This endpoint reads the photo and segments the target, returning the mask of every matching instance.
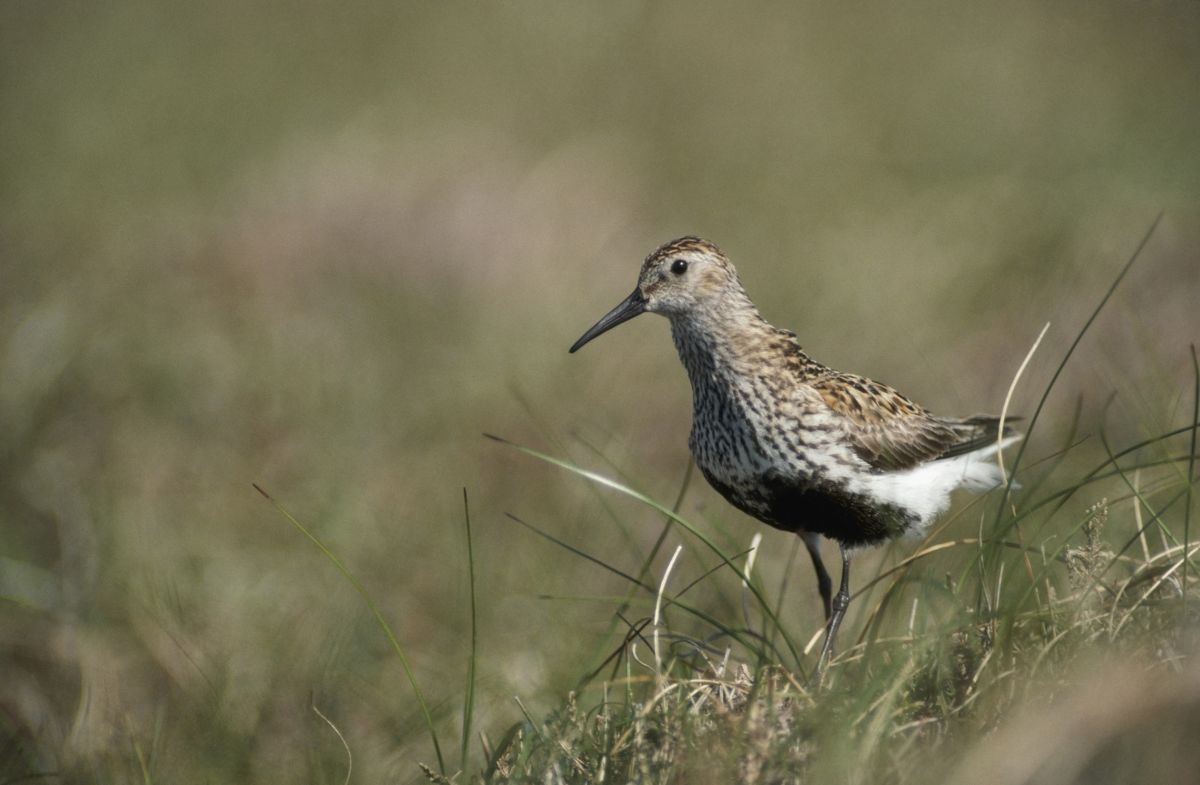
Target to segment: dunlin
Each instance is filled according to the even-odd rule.
[[[988,458],[1015,437],[1008,428],[1000,439],[998,416],[955,418],[934,415],[887,385],[831,369],[808,357],[792,332],[774,327],[764,319],[746,293],[731,262],[714,244],[696,237],[684,237],[662,245],[644,259],[635,290],[577,340],[571,353],[606,331],[645,312],[668,317],[674,342],[692,385],[694,418],[688,446],[706,480],[736,508],[774,527],[799,534],[812,558],[827,620],[826,635],[816,671],[823,672],[850,599],[849,566],[853,550],[906,535],[919,535],[947,506],[955,488],[984,491],[1002,482],[1000,468]],[[819,552],[819,535],[837,541],[843,561],[840,588],[836,594]]]

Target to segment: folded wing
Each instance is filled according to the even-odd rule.
[[[844,426],[846,435],[856,453],[872,467],[884,471],[900,471],[931,461],[967,454],[994,444],[999,436],[1000,417],[983,415],[960,419],[935,416],[889,386],[853,374],[831,373],[808,382],[818,393],[827,406],[838,415]],[[1005,436],[1013,432],[1005,426]]]

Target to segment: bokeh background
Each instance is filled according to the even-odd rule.
[[[442,728],[452,737],[463,695],[469,627],[462,488],[470,495],[479,587],[480,727],[495,736],[526,707],[545,712],[615,644],[610,603],[543,596],[613,597],[624,584],[509,522],[508,511],[633,571],[662,522],[650,511],[481,437],[490,431],[619,477],[668,502],[685,475],[690,396],[662,320],[645,316],[569,357],[570,342],[631,289],[641,257],[662,241],[695,232],[723,246],[767,318],[795,330],[815,358],[889,382],[939,412],[998,411],[1011,377],[1045,321],[1052,326],[1013,404],[1027,412],[1079,328],[1159,212],[1163,222],[1055,389],[1047,428],[1082,400],[1084,429],[1104,426],[1112,439],[1143,437],[1187,421],[1192,377],[1188,344],[1200,340],[1200,3],[1173,1],[871,4],[567,3],[50,3],[15,0],[0,5],[0,757],[11,772],[74,772],[85,781],[122,781],[147,767],[161,781],[339,781],[345,767],[341,744],[309,707],[315,703],[350,740],[361,777],[411,780],[433,755],[407,681],[365,606],[340,574],[250,486],[256,481],[317,532],[372,594],[399,635]],[[695,484],[683,510],[736,544],[760,529]],[[807,565],[798,563],[800,591],[785,613],[798,630],[820,623]],[[793,540],[770,531],[760,568],[778,576]],[[1034,458],[1060,447],[1050,439],[1029,445]]]

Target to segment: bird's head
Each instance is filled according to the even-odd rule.
[[[664,244],[651,253],[643,262],[636,287],[632,293],[583,334],[569,350],[574,352],[599,335],[626,321],[646,312],[657,313],[670,318],[684,317],[694,313],[716,310],[723,300],[735,294],[744,296],[736,271],[717,246],[697,237],[688,236]]]

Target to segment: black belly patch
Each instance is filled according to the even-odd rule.
[[[873,503],[861,496],[848,493],[835,484],[826,482],[799,483],[771,473],[744,485],[730,486],[703,472],[709,483],[728,501],[742,511],[769,525],[782,530],[796,532],[801,530],[820,534],[848,546],[876,544],[903,534],[918,522],[915,516],[896,506]]]

